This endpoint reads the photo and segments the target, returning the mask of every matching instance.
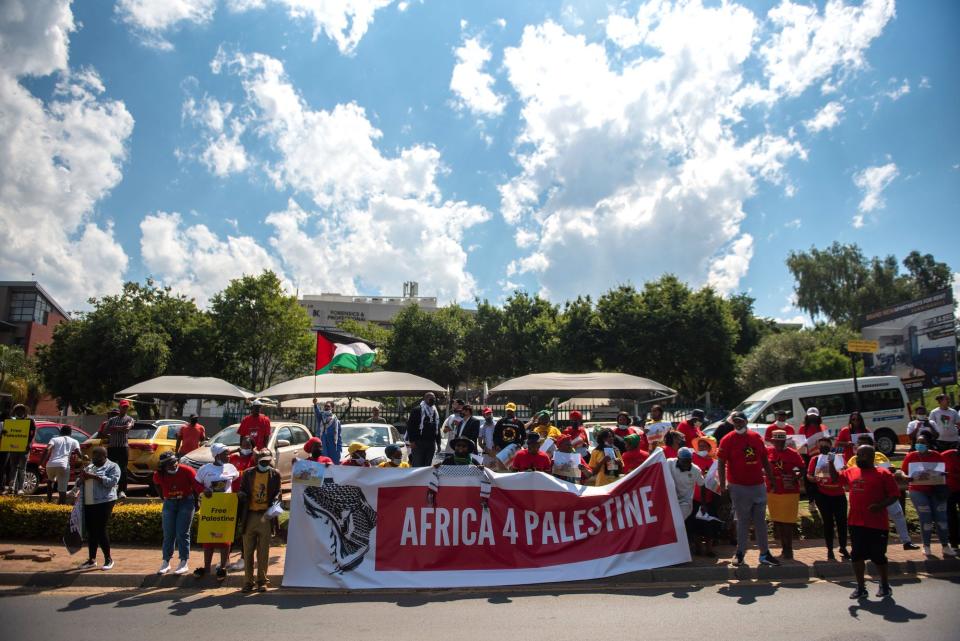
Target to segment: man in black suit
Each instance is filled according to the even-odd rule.
[[[470,440],[477,446],[481,429],[481,420],[473,415],[473,409],[471,405],[465,405],[461,408],[463,419],[454,429],[451,436],[451,443],[454,438],[465,438]],[[448,449],[451,453],[452,450],[448,444]]]
[[[432,465],[434,453],[440,448],[440,424],[438,411],[435,406],[436,400],[433,392],[428,392],[420,403],[414,407],[408,418],[405,439],[410,451],[410,467],[424,467]]]

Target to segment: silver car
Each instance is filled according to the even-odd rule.
[[[341,425],[342,448],[341,461],[349,457],[348,448],[351,443],[358,442],[368,446],[366,454],[367,460],[373,463],[378,463],[386,459],[384,451],[387,446],[393,444],[400,446],[406,458],[406,447],[397,429],[392,425],[377,423],[353,423]]]
[[[276,469],[280,472],[282,481],[290,480],[292,464],[298,452],[302,451],[305,443],[312,437],[310,430],[302,424],[290,422],[273,422],[268,448],[273,452]],[[239,450],[240,438],[238,434],[239,424],[234,424],[219,432],[202,447],[188,453],[180,459],[181,463],[198,470],[202,465],[214,461],[209,447],[215,443],[226,445],[230,449],[231,453]]]

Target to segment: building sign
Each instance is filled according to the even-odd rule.
[[[862,333],[863,339],[878,342],[875,354],[868,354],[864,356],[865,375],[895,375],[900,377],[907,389],[932,388],[955,383],[957,378],[956,319],[954,313],[954,303],[951,290],[946,289],[924,298],[873,312],[864,316]]]

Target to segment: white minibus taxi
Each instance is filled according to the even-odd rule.
[[[800,426],[808,408],[815,407],[819,410],[823,422],[834,438],[848,422],[850,413],[857,408],[852,378],[826,381],[796,383],[764,389],[754,393],[734,410],[746,414],[751,429],[761,430],[775,421],[775,415],[778,410],[786,410],[789,423],[796,427]],[[861,414],[867,427],[873,432],[878,450],[889,456],[894,452],[897,443],[909,443],[905,431],[911,418],[908,398],[899,376],[879,376],[858,378]]]

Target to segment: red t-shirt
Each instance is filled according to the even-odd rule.
[[[164,471],[155,472],[153,479],[154,485],[158,488],[160,495],[163,499],[178,499],[192,496],[194,491],[194,482],[196,474],[195,470],[185,465],[181,464],[173,475]]]
[[[709,457],[704,457],[699,455],[696,451],[693,455],[693,464],[700,468],[704,475],[706,475],[713,463],[713,459]],[[694,500],[703,503],[709,503],[715,494],[709,490],[698,485],[694,486]]]
[[[865,432],[858,432],[857,435],[852,434],[851,426],[847,425],[841,429],[837,437],[836,442],[837,446],[843,447],[843,456],[846,461],[855,454],[855,447],[854,438]],[[869,428],[866,433],[870,433]]]
[[[802,457],[795,449],[787,447],[781,451],[771,446],[768,450],[768,460],[770,461],[773,477],[772,479],[767,479],[767,490],[775,494],[799,493],[799,484],[795,481],[791,487],[785,487],[785,478],[789,484],[790,479],[796,479],[795,469],[802,475],[805,469],[805,465]]]
[[[839,475],[839,480],[841,484],[849,489],[849,513],[848,524],[852,526],[859,526],[882,530],[888,530],[888,514],[886,509],[882,509],[876,512],[872,512],[868,509],[870,505],[884,501],[888,497],[899,496],[900,492],[893,474],[889,470],[882,468],[862,469],[858,467],[845,468]]]
[[[266,448],[269,441],[271,430],[271,423],[269,418],[261,414],[257,416],[251,414],[244,417],[241,422],[237,432],[239,436],[250,436],[253,440],[255,449],[262,449]]]
[[[575,439],[579,438],[583,441],[579,444],[574,446],[575,448],[584,447],[590,447],[589,436],[585,427],[581,425],[579,428],[570,425],[563,431],[563,435],[571,436],[571,439]]]
[[[370,467],[371,467],[370,462],[365,459],[356,459],[352,457],[348,457],[341,462],[342,466]]]
[[[934,451],[929,451],[922,454],[916,451],[907,453],[901,465],[901,470],[909,479],[911,463],[937,463],[944,462],[942,455],[938,452]],[[908,484],[908,491],[915,491],[929,494],[933,492],[934,485],[916,484],[912,482]]]
[[[953,449],[942,452],[941,455],[945,463],[947,486],[951,492],[960,492],[960,449]]]
[[[775,422],[767,427],[764,433],[764,442],[771,442],[772,438],[773,432],[777,430],[783,430],[788,436],[796,434],[795,428],[791,424],[787,423],[784,427],[779,427]]]
[[[515,456],[512,463],[512,469],[519,471],[526,471],[531,470],[549,472],[552,470],[552,463],[550,458],[546,453],[538,451],[531,454],[528,449],[521,449]]]
[[[634,469],[638,468],[649,456],[649,452],[642,450],[639,447],[622,453],[621,457],[623,464],[623,474],[627,474]]]
[[[764,470],[763,461],[767,460],[767,449],[761,436],[750,430],[743,434],[730,432],[721,439],[718,451],[718,457],[726,466],[726,481],[733,484],[744,485],[756,485],[764,483]]]
[[[232,481],[232,492],[239,492],[241,478],[243,471],[256,465],[255,452],[245,457],[238,452],[233,452],[229,458],[229,463],[233,465],[240,474]]]
[[[685,438],[685,445],[689,447],[694,447],[694,441],[703,436],[701,430],[685,420],[680,422],[677,427],[676,430],[682,433]]]
[[[180,438],[181,442],[178,454],[182,456],[199,448],[200,444],[206,437],[204,427],[198,423],[194,426],[188,425],[183,426],[180,430]]]
[[[822,454],[818,454],[811,457],[807,470],[807,474],[813,476],[816,480],[818,490],[823,494],[827,496],[840,496],[844,495],[844,491],[839,483],[834,483],[829,477],[819,477],[815,476],[816,468],[818,461]]]
[[[803,435],[808,438],[819,432],[826,432],[826,426],[822,424],[818,426],[810,425],[804,425],[800,427],[798,433]]]

